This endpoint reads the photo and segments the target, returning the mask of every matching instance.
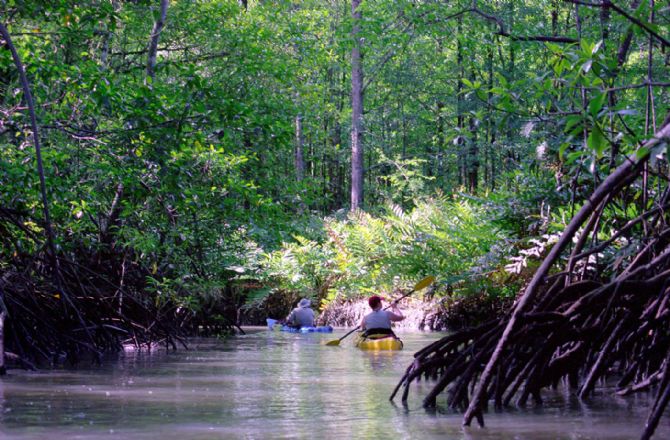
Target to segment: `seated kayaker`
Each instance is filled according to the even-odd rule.
[[[314,311],[310,308],[311,302],[308,298],[302,298],[299,303],[297,307],[292,310],[286,319],[286,325],[294,328],[309,327],[314,327],[314,320],[315,316]]]
[[[398,308],[396,303],[391,304],[391,311],[382,310],[382,297],[375,295],[368,299],[368,304],[373,310],[363,318],[359,327],[363,330],[363,336],[366,337],[372,335],[395,335],[391,328],[392,322],[396,322],[404,320],[406,318]]]

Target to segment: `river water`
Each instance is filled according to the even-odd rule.
[[[404,333],[405,349],[400,352],[372,353],[359,351],[350,344],[353,335],[337,347],[324,346],[320,343],[343,336],[344,330],[331,334],[294,334],[270,332],[257,328],[242,336],[223,341],[213,339],[193,341],[188,351],[146,353],[130,352],[96,367],[80,367],[75,370],[28,372],[13,370],[0,381],[0,438],[5,439],[257,439],[389,439],[547,439],[633,439],[639,437],[652,399],[646,395],[611,400],[595,399],[591,402],[581,402],[560,392],[545,396],[547,401],[542,408],[517,409],[486,415],[487,428],[460,428],[461,415],[451,413],[428,414],[419,403],[431,385],[425,383],[413,387],[408,408],[390,403],[388,397],[416,351],[442,335],[434,333]],[[663,420],[655,438],[670,439],[669,421]]]

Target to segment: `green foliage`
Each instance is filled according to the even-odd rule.
[[[324,226],[328,236],[323,240],[309,240],[298,236],[294,242],[284,244],[283,249],[267,254],[264,262],[270,275],[276,278],[281,287],[309,292],[324,292],[323,299],[327,302],[339,297],[349,297],[381,291],[388,292],[400,286],[407,287],[427,275],[438,274],[442,282],[463,293],[480,289],[487,283],[476,272],[481,272],[480,261],[505,234],[491,223],[484,208],[464,198],[451,199],[442,196],[416,202],[417,206],[407,213],[396,205],[389,205],[376,216],[361,212],[349,215],[345,220],[327,219]],[[490,268],[500,263],[500,259],[488,262]]]
[[[154,300],[198,308],[213,297],[226,298],[225,287],[257,280],[264,286],[244,292],[255,300],[275,285],[325,298],[389,289],[431,274],[460,289],[500,289],[501,280],[486,281],[483,276],[499,267],[512,246],[494,247],[502,238],[527,239],[558,231],[599,181],[650,135],[668,103],[666,55],[649,43],[645,27],[667,36],[667,22],[647,23],[651,12],[646,1],[632,14],[645,25],[634,25],[618,13],[606,18],[598,8],[544,0],[525,2],[477,2],[477,14],[469,0],[446,2],[362,2],[360,27],[365,75],[365,212],[341,218],[348,207],[349,168],[351,16],[345,3],[316,0],[250,2],[246,11],[237,0],[170,2],[167,23],[160,36],[155,78],[146,75],[147,48],[156,13],[156,2],[10,1],[0,7],[27,71],[37,106],[50,205],[59,250],[67,257],[93,266],[121,282],[121,266],[132,265],[138,290],[147,287]],[[0,267],[11,267],[14,259],[43,252],[44,231],[34,151],[23,96],[9,51],[0,51],[0,209]],[[640,188],[630,188],[625,214],[607,211],[602,220],[614,229],[632,208],[643,211]],[[296,177],[296,121],[301,120],[305,172],[302,181]],[[620,61],[620,52],[630,30],[632,50]],[[657,18],[666,7],[656,1]],[[650,89],[642,83],[648,79],[658,83]]]
[[[387,158],[383,151],[379,151],[379,166],[389,171],[380,174],[378,179],[380,183],[378,192],[371,197],[379,197],[387,203],[397,204],[403,207],[412,207],[417,195],[425,192],[427,183],[435,179],[425,175],[423,171],[426,161],[419,159],[404,159],[400,157],[396,157],[395,159]]]
[[[70,258],[84,262],[110,260],[108,265],[131,264],[143,277],[137,288],[145,287],[157,303],[172,302],[192,306],[213,296],[224,297],[223,288],[231,282],[261,277],[256,260],[262,246],[272,246],[296,232],[311,229],[310,218],[294,216],[300,203],[314,204],[313,183],[289,183],[281,165],[291,153],[293,103],[287,78],[297,65],[286,51],[285,36],[302,34],[303,28],[288,29],[278,25],[278,9],[257,7],[252,14],[242,14],[236,0],[193,3],[171,2],[168,14],[168,23],[160,37],[156,78],[147,78],[144,70],[147,44],[152,24],[149,3],[101,2],[100,8],[66,2],[31,6],[22,2],[5,5],[15,12],[10,31],[27,33],[14,41],[26,65],[37,104],[49,103],[47,112],[38,108],[51,213],[60,250]],[[39,253],[42,245],[41,208],[30,133],[25,130],[29,119],[19,108],[22,98],[7,50],[2,52],[0,69],[7,74],[0,85],[4,109],[8,109],[0,149],[0,206],[33,220],[23,222],[24,229],[32,232],[27,236],[12,223],[7,226],[11,244],[0,251],[3,263],[14,255]]]
[[[497,191],[492,193],[482,202],[486,204],[495,224],[505,230],[512,231],[516,237],[539,235],[547,231],[551,213],[568,205],[569,201],[568,195],[557,187],[561,185],[554,174],[555,170],[539,167],[534,168],[526,167],[509,173],[504,180],[504,185]]]

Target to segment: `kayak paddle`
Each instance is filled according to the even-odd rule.
[[[428,286],[434,282],[435,278],[432,276],[428,276],[420,281],[414,286],[412,290],[399,298],[395,300],[388,306],[383,309],[385,310],[391,307],[399,302],[399,301],[415,292],[424,288]],[[359,325],[339,339],[330,341],[324,345],[331,346],[339,346],[340,342],[354,332],[359,329]]]

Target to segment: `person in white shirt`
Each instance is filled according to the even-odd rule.
[[[382,297],[375,295],[368,299],[368,304],[373,310],[361,320],[360,328],[364,331],[364,337],[373,334],[388,334],[395,335],[391,329],[392,322],[396,322],[404,320],[406,318],[398,308],[396,303],[391,304],[391,311],[382,310]]]

